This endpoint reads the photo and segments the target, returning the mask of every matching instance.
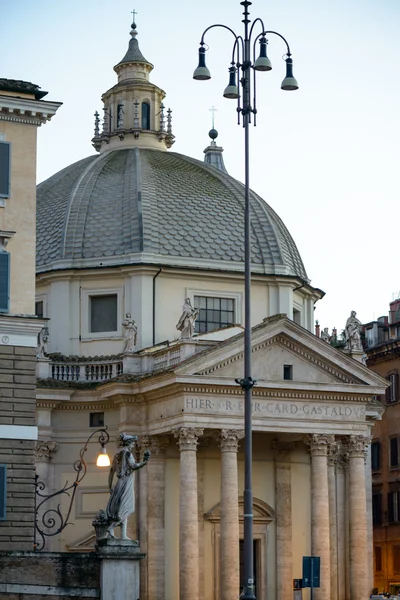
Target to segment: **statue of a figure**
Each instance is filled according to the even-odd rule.
[[[128,540],[127,533],[127,517],[134,512],[134,486],[133,473],[146,465],[150,457],[150,451],[144,451],[143,462],[136,463],[132,454],[132,448],[138,436],[121,433],[119,437],[119,445],[121,448],[114,456],[110,470],[108,483],[111,495],[105,511],[108,522],[108,531],[109,537],[114,538],[114,528],[119,525],[121,526],[121,539]],[[116,475],[117,480],[114,488],[112,487],[114,475]]]
[[[345,328],[345,349],[352,351],[361,351],[363,350],[360,333],[362,325],[360,321],[356,317],[356,311],[352,310],[350,316],[347,320]]]
[[[44,359],[47,352],[47,344],[49,340],[49,331],[47,326],[44,326],[38,335],[38,342],[37,346],[36,357],[38,359]]]
[[[125,318],[122,323],[125,328],[125,341],[124,348],[123,352],[134,352],[134,347],[136,346],[137,334],[138,330],[136,322],[132,318],[130,313],[126,313]]]
[[[330,343],[331,339],[331,337],[329,334],[328,327],[325,327],[321,333],[321,336],[320,336],[322,340],[328,343]]]
[[[193,337],[195,321],[198,315],[199,311],[198,309],[194,309],[191,304],[190,298],[186,298],[184,305],[183,304],[182,314],[176,326],[177,330],[181,331],[181,339],[189,339]]]

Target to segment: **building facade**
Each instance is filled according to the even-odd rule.
[[[27,82],[0,78],[0,464],[0,550],[32,549],[33,533],[35,459],[34,454],[37,432],[35,410],[36,364],[37,337],[43,325],[35,316],[35,255],[36,171],[36,144],[37,128],[53,116],[61,104],[42,100],[46,94],[37,86]]]
[[[49,340],[38,363],[37,418],[41,451],[36,468],[49,493],[61,489],[66,481],[74,481],[74,461],[89,435],[106,426],[113,441],[123,431],[138,435],[138,459],[147,448],[153,453],[147,467],[136,474],[136,510],[129,523],[131,536],[138,539],[147,558],[141,562],[141,599],[146,600],[209,600],[238,597],[241,587],[241,550],[243,534],[243,395],[235,380],[243,374],[243,186],[226,172],[214,130],[203,162],[169,151],[174,141],[171,114],[163,105],[165,93],[148,79],[153,67],[140,52],[134,23],[127,53],[114,68],[119,82],[103,95],[105,117],[102,125],[96,114],[93,144],[98,154],[86,158],[57,173],[38,187],[37,304],[49,323]],[[324,292],[311,285],[294,240],[277,214],[258,196],[251,191],[252,259],[253,376],[258,382],[253,391],[254,566],[257,598],[287,600],[293,598],[293,578],[301,578],[303,555],[321,556],[321,587],[314,592],[314,599],[367,600],[372,589],[372,530],[368,452],[371,427],[383,410],[374,397],[385,392],[385,381],[358,361],[313,335],[313,308]],[[108,500],[107,474],[94,466],[95,444],[88,445],[88,474],[79,486],[70,519],[75,525],[44,541],[47,549],[75,551],[92,550],[95,541],[92,519]],[[61,509],[68,510],[68,499],[64,498]]]

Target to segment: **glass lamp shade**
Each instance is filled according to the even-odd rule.
[[[239,96],[239,92],[238,88],[236,84],[236,71],[235,67],[230,67],[229,72],[230,73],[228,86],[225,89],[223,95],[225,98],[232,99],[237,99]]]
[[[282,82],[281,89],[287,91],[293,91],[298,89],[299,87],[297,80],[293,77],[293,61],[289,56],[286,60],[286,76]]]
[[[254,64],[254,69],[260,71],[268,71],[272,69],[272,65],[270,60],[267,55],[267,40],[264,36],[260,40],[260,55],[256,60]]]
[[[102,447],[97,458],[96,465],[99,467],[109,467],[110,465],[110,459],[107,453],[106,447]]]
[[[199,64],[197,68],[195,70],[193,74],[193,79],[198,80],[207,80],[211,78],[211,75],[209,70],[206,65],[205,60],[205,52],[206,52],[205,48],[201,47],[199,49]]]

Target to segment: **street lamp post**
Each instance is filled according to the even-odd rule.
[[[84,456],[88,448],[89,443],[98,433],[98,442],[100,445],[100,450],[96,462],[97,467],[106,467],[110,466],[110,460],[107,453],[106,446],[109,440],[109,435],[105,427],[92,432],[81,449],[79,455],[79,459],[72,465],[76,473],[75,481],[71,484],[65,483],[62,489],[50,494],[45,493],[46,486],[44,482],[39,481],[38,476],[35,477],[35,517],[34,540],[34,551],[39,551],[44,549],[47,537],[52,537],[59,534],[66,527],[71,524],[69,519],[78,486],[85,476],[87,471],[87,465]],[[52,507],[46,510],[47,502],[55,498],[64,496],[65,495],[69,497],[69,505],[64,516],[61,510],[61,504],[58,504],[56,508]]]
[[[289,45],[285,38],[277,32],[266,30],[262,19],[258,18],[251,22],[249,18],[249,6],[253,3],[246,0],[240,2],[244,9],[243,13],[244,35],[238,35],[228,26],[221,24],[215,24],[205,29],[201,37],[199,52],[199,64],[192,75],[195,80],[209,80],[211,76],[205,60],[205,35],[211,28],[220,27],[231,32],[234,37],[231,62],[229,70],[229,82],[223,93],[224,97],[237,100],[238,125],[241,121],[244,129],[245,153],[244,235],[245,307],[244,352],[244,378],[235,380],[244,390],[245,467],[244,496],[244,587],[241,597],[247,600],[254,600],[253,535],[252,459],[252,388],[255,383],[251,376],[251,235],[249,169],[249,126],[253,115],[253,124],[256,125],[256,71],[271,71],[272,66],[267,54],[268,35],[278,36],[286,45],[286,75],[281,84],[281,89],[288,91],[297,90],[299,85],[293,75],[293,64]],[[260,54],[256,60],[255,56],[257,40],[260,45]],[[254,27],[258,24],[262,31],[256,35]],[[251,48],[253,34],[255,40]],[[242,99],[240,92],[242,87]]]

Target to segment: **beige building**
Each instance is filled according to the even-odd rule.
[[[0,464],[0,550],[31,549],[33,541],[34,471],[34,447],[37,434],[35,419],[35,360],[38,335],[44,324],[35,317],[35,237],[36,189],[36,144],[37,128],[53,116],[61,104],[42,100],[47,93],[42,91],[39,87],[28,82],[5,79],[0,79]]]
[[[98,153],[65,168],[38,187],[37,304],[49,322],[50,339],[38,364],[37,414],[40,443],[36,469],[51,492],[75,478],[73,464],[89,435],[105,425],[113,440],[122,430],[139,435],[138,454],[149,448],[153,457],[136,478],[136,510],[128,526],[147,556],[141,563],[141,599],[146,600],[214,600],[238,597],[241,585],[240,551],[243,534],[243,394],[235,380],[243,374],[243,185],[227,174],[214,131],[203,162],[169,151],[173,141],[171,114],[162,104],[165,93],[148,80],[153,66],[142,56],[133,24],[128,52],[115,68],[119,82],[103,95],[105,117],[101,128],[97,115],[93,144]],[[316,600],[367,600],[372,588],[372,531],[368,451],[371,427],[382,411],[374,396],[384,392],[385,382],[361,363],[313,335],[313,307],[324,293],[311,285],[295,243],[277,214],[257,195],[251,191],[252,259],[253,376],[258,382],[253,391],[253,457],[255,580],[257,599],[291,600],[293,579],[302,577],[302,556],[321,556],[321,587],[313,593]],[[70,519],[74,524],[52,538],[43,537],[47,549],[75,551],[94,548],[93,516],[108,502],[107,474],[95,467],[96,444],[88,445],[88,473],[79,486]],[[190,305],[198,311],[193,335],[180,337],[182,305]]]

